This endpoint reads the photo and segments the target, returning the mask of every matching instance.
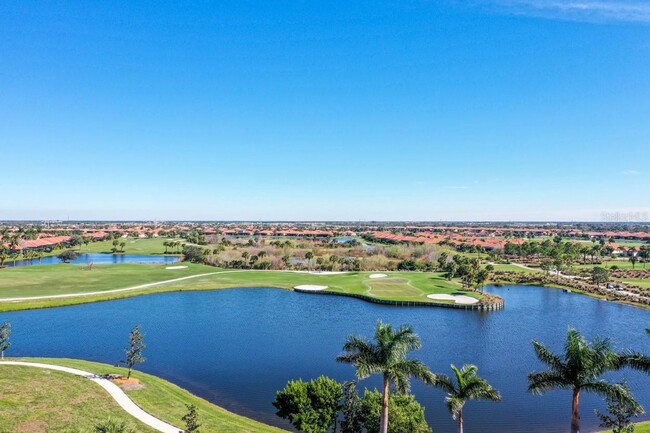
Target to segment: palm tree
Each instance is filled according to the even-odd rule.
[[[305,258],[307,259],[308,263],[308,270],[311,266],[311,260],[312,260],[314,256],[313,252],[309,251],[305,254]]]
[[[533,341],[536,357],[549,366],[549,370],[528,374],[529,391],[536,394],[542,394],[546,391],[553,389],[564,389],[573,391],[571,433],[579,433],[579,412],[580,394],[582,390],[624,402],[633,400],[630,394],[618,384],[611,384],[600,378],[604,373],[629,367],[646,372],[650,372],[650,357],[629,351],[618,353],[613,350],[610,340],[597,338],[590,342],[585,339],[577,330],[570,328],[568,332],[563,355],[554,354],[538,341]]]
[[[421,342],[419,337],[410,326],[404,325],[394,330],[390,324],[385,324],[380,321],[376,324],[374,342],[370,342],[366,338],[357,336],[349,336],[343,347],[344,352],[337,357],[337,361],[354,365],[356,369],[356,374],[359,379],[363,379],[375,374],[383,374],[382,411],[380,421],[380,433],[388,433],[388,413],[389,391],[391,383],[398,393],[407,393],[410,389],[409,377],[414,377],[427,383],[433,383],[436,377],[425,364],[420,361],[406,358],[409,353],[421,347]]]
[[[487,381],[477,375],[478,367],[471,364],[466,364],[459,370],[453,363],[451,367],[455,375],[456,381],[455,385],[451,378],[445,375],[438,375],[432,384],[444,390],[447,394],[445,401],[453,419],[458,420],[458,429],[459,433],[463,433],[463,410],[465,403],[469,400],[479,400],[500,401],[501,397],[498,391],[493,388]]]

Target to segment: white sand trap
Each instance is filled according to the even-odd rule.
[[[188,268],[188,266],[184,266],[180,265],[182,266],[168,266],[164,269],[171,270],[184,269]]]
[[[435,300],[449,300],[453,301],[457,304],[466,304],[466,305],[478,303],[480,301],[477,299],[469,296],[463,295],[439,294],[431,294],[426,297]]]
[[[324,290],[328,288],[328,286],[318,285],[299,285],[294,287],[294,289],[312,291],[319,291]]]
[[[386,274],[372,274],[368,276],[370,279],[374,279],[385,278],[389,276]]]

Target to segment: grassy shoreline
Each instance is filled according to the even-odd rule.
[[[380,302],[391,301],[400,303],[419,302],[433,304],[446,302],[429,300],[426,296],[433,293],[440,294],[460,293],[480,299],[482,294],[472,291],[463,291],[459,282],[447,280],[442,273],[408,272],[385,272],[389,277],[381,279],[370,279],[371,272],[352,272],[340,274],[315,274],[287,271],[236,270],[219,268],[184,262],[185,269],[168,270],[165,265],[127,264],[95,265],[91,271],[84,265],[60,264],[54,265],[17,267],[0,271],[3,282],[0,292],[0,298],[48,296],[79,294],[71,297],[38,299],[0,303],[0,312],[4,312],[57,307],[123,299],[129,297],[168,292],[263,287],[291,290],[298,285],[307,284],[328,285],[327,291],[367,300],[375,299]],[[596,299],[607,300],[603,296],[555,284],[544,284],[550,288],[569,288],[575,293],[587,295]],[[144,284],[158,284],[150,287],[114,292]],[[628,302],[614,301],[627,305],[648,309],[648,306]],[[511,285],[515,283],[493,279],[488,283]],[[192,279],[174,282],[165,281],[192,276]],[[541,285],[536,282],[522,285]],[[92,295],[83,295],[90,292],[99,292]]]
[[[229,270],[188,263],[186,269],[167,270],[165,265],[104,265],[94,267],[92,271],[85,269],[85,265],[57,265],[24,267],[2,271],[4,286],[0,290],[0,298],[56,296],[76,294],[80,296],[0,302],[0,312],[63,306],[110,300],[163,292],[197,290],[214,290],[234,288],[266,287],[290,290],[299,285],[307,284],[326,285],[330,292],[373,298],[381,301],[443,303],[426,298],[430,294],[450,294],[457,293],[481,299],[483,295],[474,291],[464,291],[458,282],[446,280],[442,273],[402,272],[388,272],[386,278],[374,279],[368,278],[373,272],[353,272],[337,274],[316,274],[286,271]],[[161,284],[125,291],[112,291],[147,284]],[[184,277],[193,277],[182,281],[167,281]],[[84,297],[83,293],[94,293]]]
[[[86,379],[61,372],[56,372],[36,368],[4,365],[0,369],[12,369],[13,375],[3,378],[3,388],[11,387],[12,393],[4,397],[5,402],[0,403],[0,427],[16,431],[15,422],[26,424],[33,423],[52,423],[46,431],[56,433],[65,431],[68,427],[77,427],[86,428],[92,426],[91,421],[97,422],[112,417],[130,421],[141,433],[149,433],[155,431],[140,423],[121,410],[108,394],[99,387]],[[267,425],[228,411],[201,398],[163,379],[141,372],[135,371],[132,376],[140,380],[144,385],[143,389],[126,391],[128,395],[137,405],[154,416],[176,426],[182,427],[181,417],[187,412],[186,404],[196,404],[204,430],[227,433],[283,433],[285,430]],[[84,370],[100,375],[110,373],[124,374],[126,369],[96,362],[70,359],[35,358],[11,358],[15,360],[60,365]],[[38,407],[38,411],[31,411],[18,419],[15,415],[16,406],[19,402],[23,406],[27,405],[31,408]],[[36,399],[29,405],[30,398]],[[49,396],[49,401],[42,399]],[[76,424],[66,424],[71,421]]]

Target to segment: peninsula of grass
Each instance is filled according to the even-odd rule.
[[[123,411],[104,389],[85,378],[62,372],[24,366],[0,365],[0,376],[2,380],[2,397],[0,401],[0,431],[61,433],[75,429],[89,429],[98,423],[109,419],[126,421],[140,433],[152,433],[156,431],[138,421]],[[129,397],[139,406],[150,414],[175,426],[182,427],[181,417],[187,412],[186,404],[193,404],[197,407],[203,431],[226,433],[281,433],[285,431],[230,412],[190,393],[183,389],[158,377],[135,371],[132,375],[144,385],[141,389],[126,391]],[[101,375],[110,373],[125,374],[126,369],[105,364],[79,360],[63,359],[23,358],[15,360],[54,364],[74,368]]]
[[[188,263],[186,269],[168,269],[163,265],[128,264],[95,266],[90,270],[84,265],[59,264],[61,265],[19,267],[2,270],[2,284],[0,288],[0,299],[37,297],[41,296],[80,295],[60,298],[29,299],[18,301],[0,301],[0,311],[8,311],[69,305],[115,299],[160,292],[260,287],[291,289],[299,285],[319,285],[328,286],[328,291],[344,294],[359,295],[384,301],[439,303],[446,302],[427,298],[428,294],[463,294],[480,299],[484,296],[479,292],[463,290],[460,282],[447,280],[442,273],[404,272],[387,273],[388,277],[380,279],[370,279],[371,272],[355,272],[335,274],[318,274],[284,271],[227,270],[207,266]],[[130,290],[123,289],[151,283],[161,283],[149,287]],[[167,281],[201,274],[195,278],[167,282]],[[84,292],[95,294],[83,296]]]
[[[172,238],[135,238],[130,237],[126,238],[119,238],[118,241],[125,243],[124,254],[149,255],[156,255],[165,254],[166,249],[168,254],[180,254],[180,248],[165,248],[164,243],[170,241],[177,241],[183,243],[188,242],[180,238],[170,239]],[[81,245],[75,249],[82,253],[110,253],[113,246],[113,240],[107,240],[105,241],[92,242],[87,245]]]
[[[116,253],[120,254],[149,255],[171,255],[180,256],[180,247],[166,248],[163,243],[170,241],[176,241],[180,243],[188,243],[180,238],[129,238],[119,238],[118,242],[125,242],[124,251]],[[42,251],[42,257],[58,256],[62,251],[70,249],[80,254],[97,253],[113,254],[112,250],[113,246],[113,240],[106,240],[102,241],[98,241],[87,244],[80,244],[73,247],[65,247],[61,249],[55,249],[51,251]],[[13,267],[12,260],[8,260],[4,263],[6,267]],[[38,265],[39,261],[36,257],[32,262],[34,265]],[[22,260],[25,258],[21,256],[16,260]]]

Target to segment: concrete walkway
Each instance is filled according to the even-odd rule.
[[[84,377],[98,384],[107,391],[118,404],[123,409],[129,414],[143,423],[163,433],[177,433],[182,432],[182,430],[159,419],[154,417],[140,408],[115,384],[92,373],[72,368],[61,366],[48,364],[17,361],[0,361],[0,365],[13,365],[26,366],[60,371]]]

